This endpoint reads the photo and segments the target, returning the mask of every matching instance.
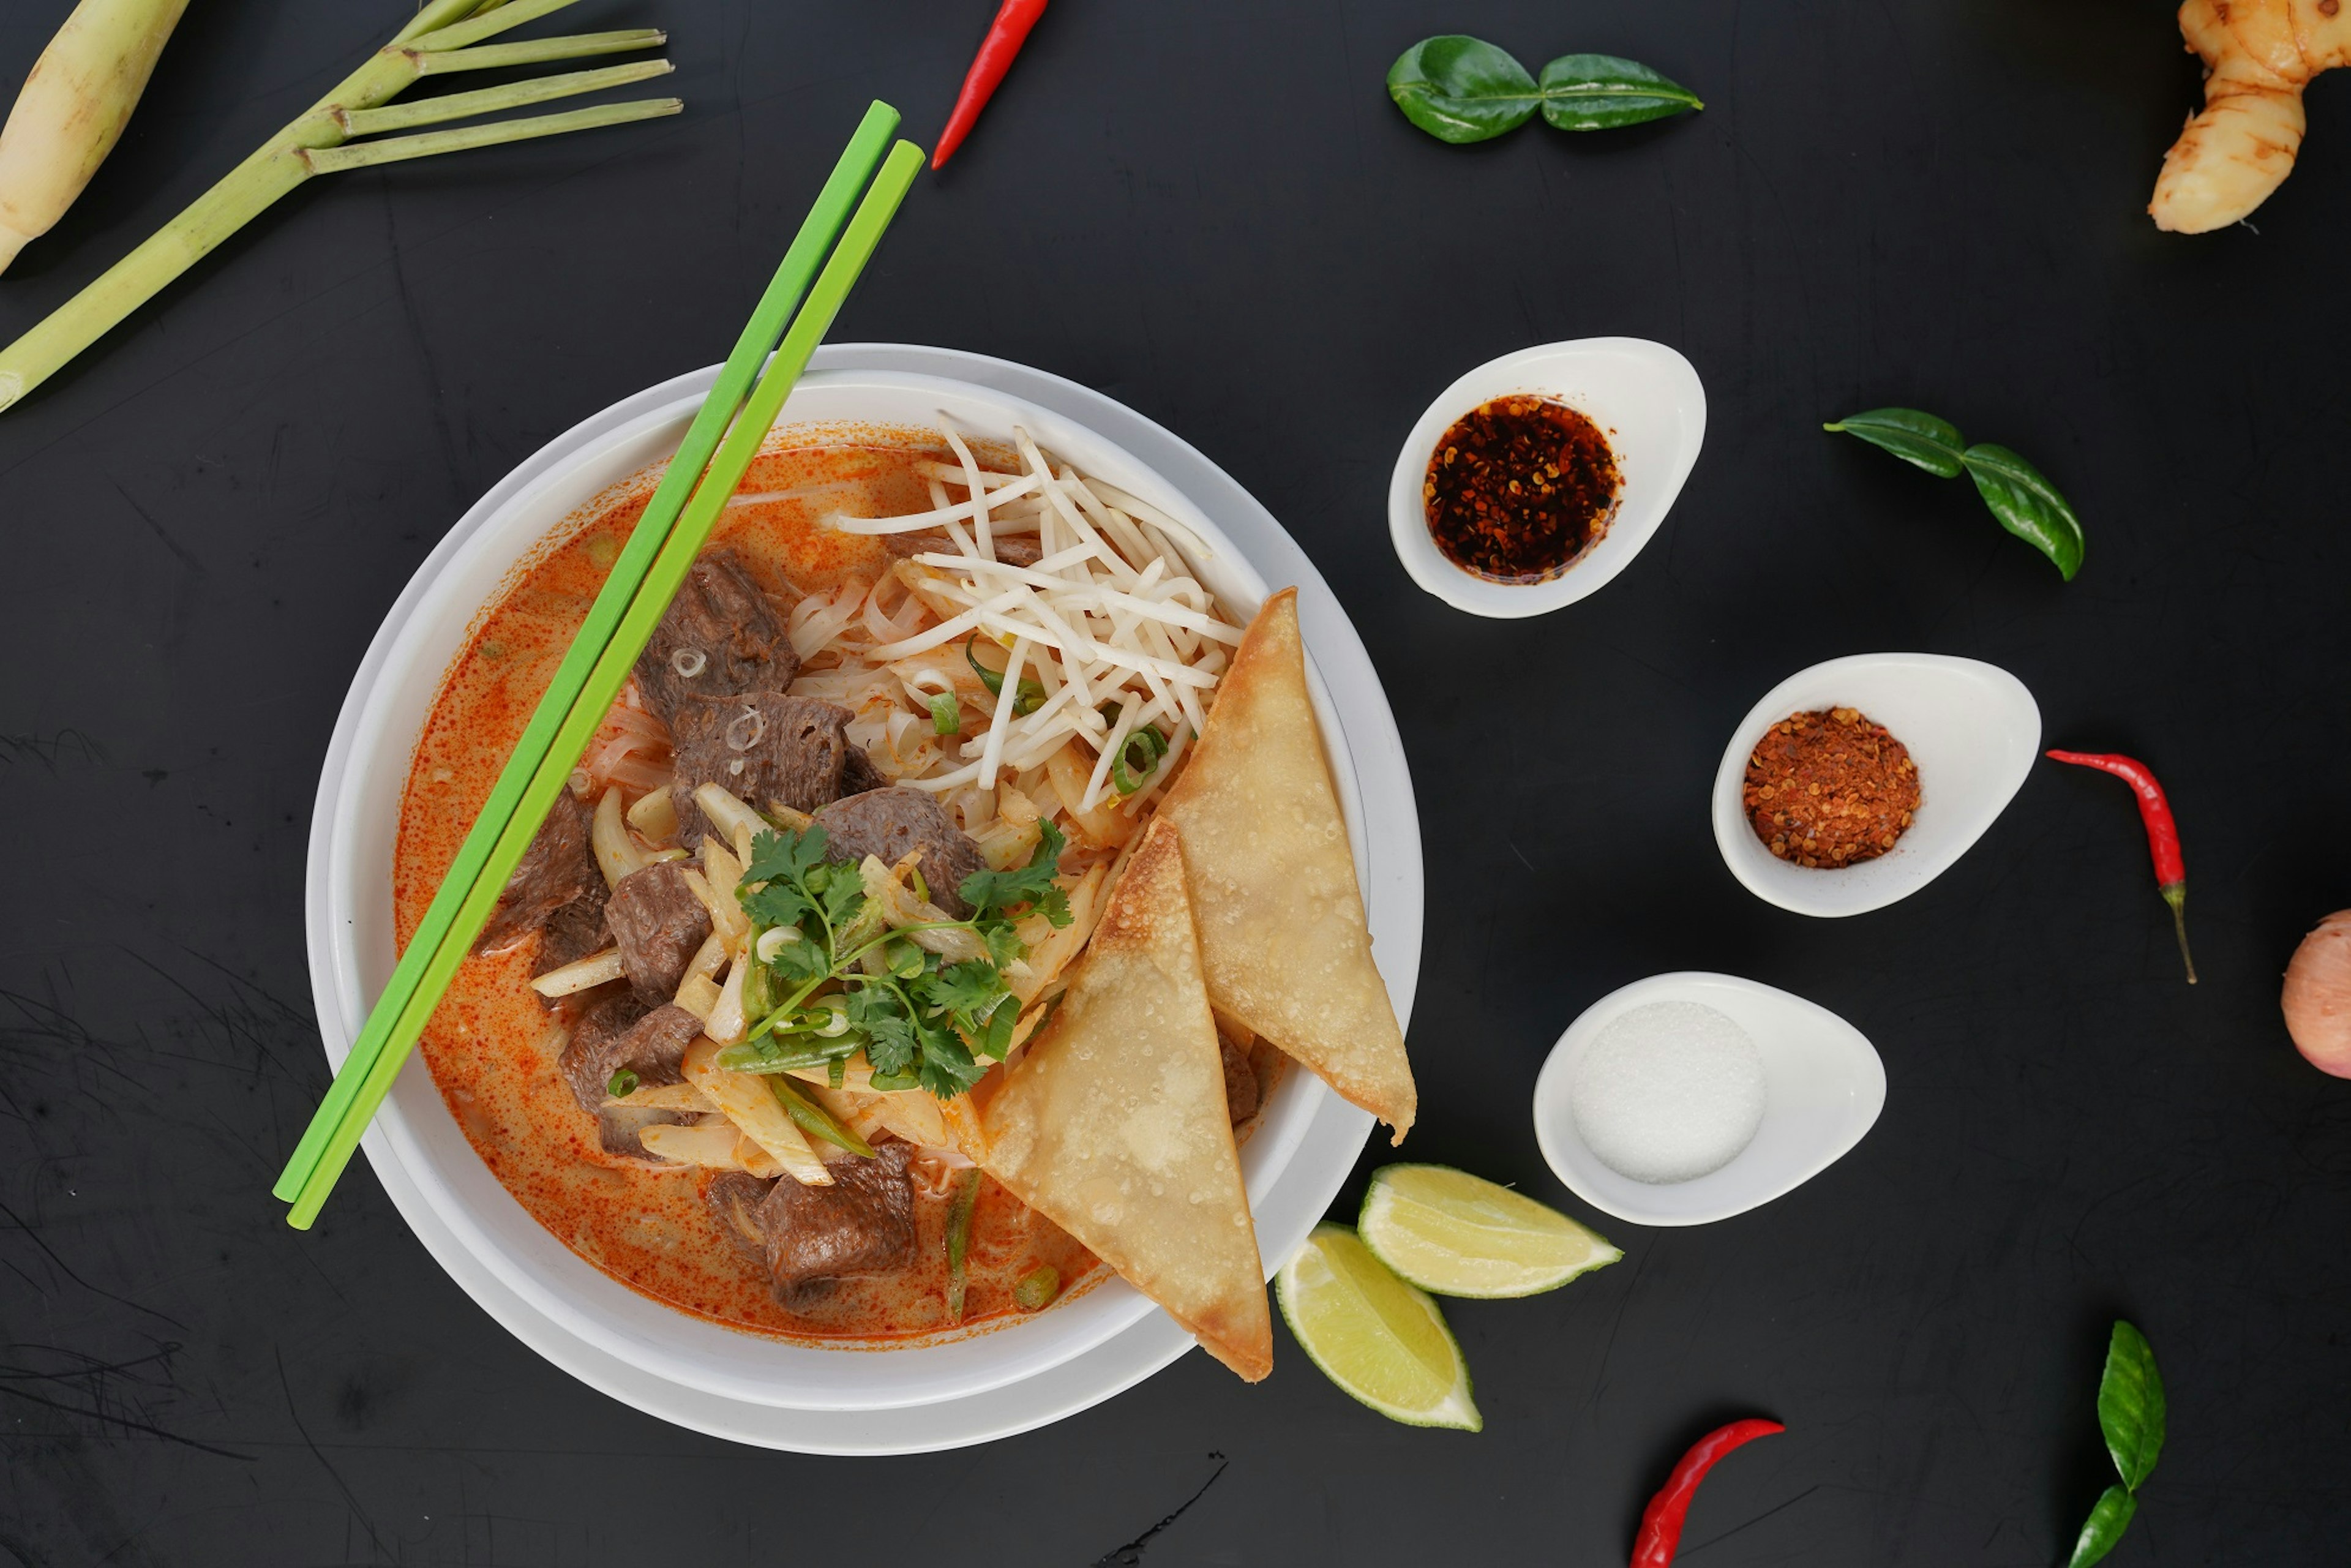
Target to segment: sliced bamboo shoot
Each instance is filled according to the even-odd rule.
[[[613,947],[560,967],[533,979],[529,984],[539,995],[551,998],[570,995],[623,977],[625,970],[619,948]]]
[[[684,1077],[716,1104],[749,1138],[776,1161],[787,1174],[807,1185],[831,1185],[832,1177],[761,1076],[727,1071],[716,1065],[719,1045],[706,1038],[697,1039],[688,1049],[680,1065]]]

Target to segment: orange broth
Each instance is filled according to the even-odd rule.
[[[653,1299],[731,1327],[792,1338],[891,1343],[946,1330],[945,1234],[950,1199],[916,1186],[917,1261],[893,1275],[846,1280],[799,1312],[787,1311],[769,1291],[762,1270],[735,1248],[704,1202],[712,1172],[657,1169],[612,1158],[600,1151],[594,1119],[580,1111],[555,1068],[561,1040],[528,984],[538,945],[528,939],[504,953],[467,957],[421,1041],[434,1081],[474,1148],[505,1186],[553,1236],[610,1276]],[[397,938],[404,948],[659,477],[658,468],[640,475],[569,520],[516,573],[445,674],[414,755],[402,799],[392,885]],[[876,578],[893,559],[883,539],[840,533],[820,521],[833,510],[880,517],[926,508],[929,492],[910,464],[946,452],[872,442],[767,452],[755,461],[737,497],[838,485],[815,499],[784,498],[731,505],[714,532],[772,592],[831,591],[852,577]],[[983,1177],[973,1225],[964,1329],[1023,1314],[1011,1297],[1016,1282],[1041,1264],[1059,1270],[1066,1297],[1102,1277],[1097,1260],[1050,1221]]]

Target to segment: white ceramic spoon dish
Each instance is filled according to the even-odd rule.
[[[1625,570],[1657,530],[1689,474],[1702,444],[1706,420],[1705,392],[1694,367],[1676,350],[1658,343],[1632,338],[1594,338],[1536,346],[1496,359],[1461,376],[1430,404],[1404,444],[1392,476],[1388,506],[1392,539],[1400,561],[1421,588],[1461,610],[1491,618],[1523,618],[1553,611],[1595,592]],[[1456,564],[1437,549],[1427,526],[1422,489],[1436,444],[1453,423],[1485,402],[1512,393],[1534,393],[1565,404],[1592,420],[1607,437],[1621,479],[1617,511],[1603,538],[1560,575],[1538,583],[1505,583],[1480,577]]]
[[[1886,1081],[1881,1061],[1867,1039],[1836,1014],[1783,990],[1740,977],[1701,971],[1657,975],[1625,987],[1592,1004],[1562,1035],[1538,1077],[1533,1103],[1535,1131],[1543,1157],[1562,1181],[1587,1203],[1635,1224],[1666,1227],[1704,1224],[1742,1213],[1793,1190],[1850,1151],[1872,1127],[1884,1105]],[[1603,1163],[1578,1134],[1571,1092],[1577,1066],[1603,1030],[1633,1009],[1661,1002],[1693,1002],[1711,1008],[1738,1022],[1754,1042],[1765,1070],[1765,1102],[1761,1124],[1743,1150],[1710,1174],[1677,1183],[1650,1184],[1625,1176]]]
[[[1812,666],[1782,681],[1756,704],[1734,732],[1721,759],[1712,798],[1713,827],[1720,852],[1732,873],[1759,898],[1796,913],[1826,917],[1852,915],[1882,907],[1914,894],[1955,862],[1988,830],[2020,788],[2040,749],[2041,718],[2032,694],[2015,677],[1995,666],[1968,659],[1924,653],[1850,655]],[[1793,713],[1855,707],[1907,746],[1917,767],[1921,798],[1911,827],[1880,857],[1840,869],[1807,868],[1774,857],[1744,817],[1741,795],[1750,757],[1771,727]]]

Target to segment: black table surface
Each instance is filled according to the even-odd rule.
[[[1025,1565],[1622,1562],[1641,1504],[1687,1439],[1729,1415],[1772,1413],[1791,1428],[1719,1471],[1692,1517],[1689,1560],[1710,1564],[2053,1563],[2106,1478],[2092,1403],[2109,1321],[2142,1324],[2168,1377],[2172,1437],[2116,1563],[2340,1563],[2351,1549],[2351,1087],[2307,1067],[2283,1032],[2277,979],[2300,933],[2351,896],[2346,805],[2344,255],[2351,237],[2351,84],[2320,83],[2301,168],[2248,226],[2198,239],[2157,233],[2142,212],[2159,157],[2199,91],[2166,5],[2113,0],[1600,4],[1073,0],[1051,13],[957,162],[917,187],[833,335],[975,349],[1097,385],[1196,444],[1259,497],[1307,549],[1367,638],[1409,751],[1426,840],[1427,933],[1411,1037],[1423,1107],[1405,1153],[1499,1178],[1597,1224],[1627,1260],[1549,1296],[1447,1305],[1479,1385],[1482,1436],[1395,1427],[1348,1400],[1278,1330],[1276,1374],[1249,1388],[1200,1354],[1064,1424],[975,1450],[862,1462],[770,1454],[669,1427],[573,1381],[509,1337],[431,1263],[361,1166],[312,1235],[290,1232],[266,1190],[323,1084],[299,913],[313,789],[340,700],[379,618],[442,532],[512,465],[587,413],[723,352],[858,111],[881,96],[932,136],[990,9],[987,0],[588,0],[577,26],[668,26],[683,118],[322,181],[269,213],[0,423],[0,756],[10,888],[0,959],[0,1558],[25,1564],[785,1563],[892,1557]],[[1968,856],[1912,899],[1855,920],[1816,921],[1767,907],[1730,878],[1709,836],[1708,792],[1728,730],[1771,684],[1823,657],[1911,648],[1994,661],[2033,690],[2052,743],[2140,754],[2166,777],[2185,823],[2201,986],[2185,987],[2129,798],[2114,781],[2044,764]],[[1384,491],[1405,429],[1455,374],[1518,346],[1605,333],[1662,340],[1696,362],[1711,405],[1705,453],[1660,537],[1616,583],[1569,611],[1520,623],[1470,619],[1416,590],[1387,548]],[[1758,1212],[1682,1231],[1595,1216],[1549,1175],[1529,1124],[1532,1079],[1561,1029],[1609,989],[1680,967],[1750,975],[1838,1010],[1877,1043],[1891,1084],[1883,1119],[1841,1164]],[[302,107],[402,18],[402,4],[197,0],[123,144],[67,220],[0,281],[0,339],[34,322]],[[1616,133],[1441,146],[1390,107],[1382,76],[1405,45],[1451,28],[1540,61],[1574,50],[1635,56],[1703,94],[1703,114]],[[2069,585],[1974,497],[1818,425],[1885,403],[1926,406],[2038,462],[2086,518],[2088,564]],[[68,9],[67,0],[0,5],[0,78],[13,84]],[[1333,1213],[1348,1217],[1385,1145],[1368,1149]]]

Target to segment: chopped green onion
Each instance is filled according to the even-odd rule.
[[[844,1087],[845,1082],[847,1056],[835,1056],[828,1064],[828,1077],[829,1086],[837,1090]]]
[[[639,1074],[628,1068],[622,1067],[614,1072],[607,1085],[609,1097],[616,1099],[626,1098],[639,1087],[641,1081]]]
[[[821,1107],[807,1098],[786,1078],[773,1075],[768,1079],[772,1092],[791,1119],[804,1133],[865,1158],[875,1157],[872,1147]]]
[[[925,952],[914,942],[902,938],[893,938],[883,947],[885,969],[893,977],[903,979],[911,979],[922,974],[925,968]]]
[[[1159,761],[1168,751],[1167,740],[1155,726],[1144,725],[1132,731],[1122,747],[1112,771],[1113,787],[1122,795],[1132,795],[1143,788],[1155,774]],[[1139,761],[1134,755],[1139,746],[1143,753]]]
[[[1023,1310],[1032,1312],[1041,1310],[1057,1297],[1061,1285],[1059,1270],[1051,1265],[1041,1265],[1022,1277],[1015,1285],[1013,1294],[1016,1303]]]
[[[967,660],[988,692],[999,697],[1002,694],[1003,672],[991,670],[976,658],[975,644],[981,632],[975,631],[966,643]],[[1017,691],[1013,712],[1016,716],[1026,716],[1043,704],[1045,695],[1041,684],[1023,677]]]
[[[952,693],[941,693],[931,696],[927,705],[932,716],[935,736],[946,737],[958,734],[961,727],[961,710],[959,702]]]
[[[961,1322],[964,1312],[967,1281],[967,1254],[981,1173],[975,1167],[960,1174],[946,1233],[946,1249],[949,1272],[946,1291],[946,1313],[949,1322]]]

